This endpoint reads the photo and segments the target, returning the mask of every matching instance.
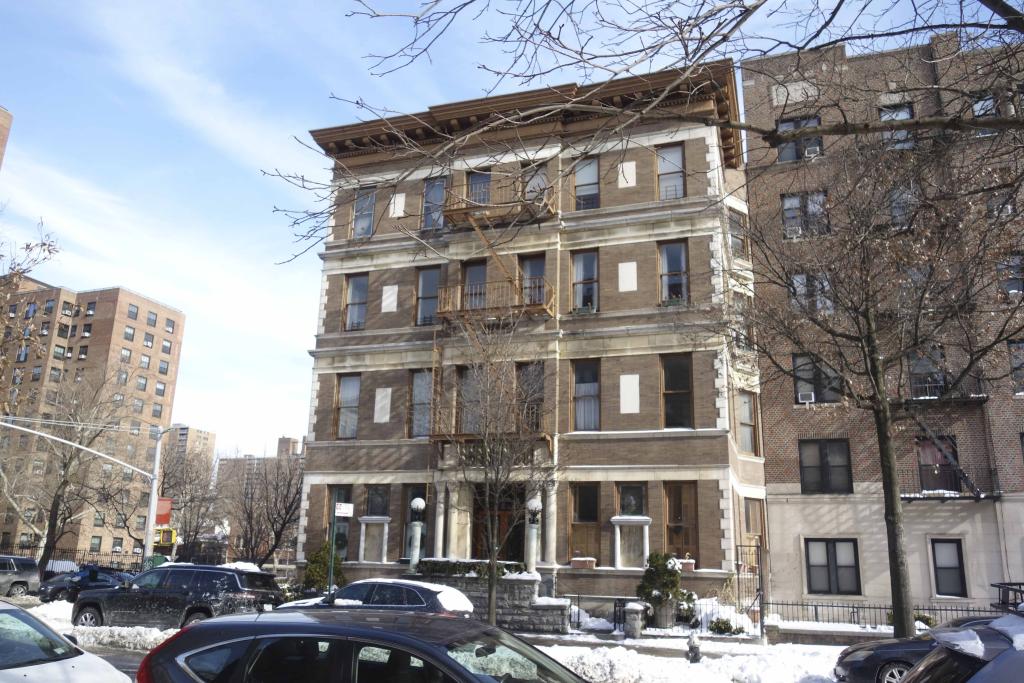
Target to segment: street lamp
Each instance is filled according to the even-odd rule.
[[[422,518],[427,503],[421,497],[416,497],[410,502],[411,514],[411,530],[410,573],[415,573],[420,558],[423,523]]]
[[[526,567],[527,571],[532,573],[536,571],[536,566],[537,548],[540,514],[542,510],[542,505],[539,496],[535,496],[526,501],[527,519],[527,528]]]
[[[0,421],[0,426],[37,436],[70,446],[120,465],[149,479],[150,483],[150,496],[144,541],[143,567],[147,558],[151,558],[154,538],[155,520],[158,498],[158,488],[161,453],[161,439],[171,428],[162,430],[158,433],[152,472],[148,472],[109,455],[96,450],[53,435],[13,424],[9,420],[20,418],[9,417]]]

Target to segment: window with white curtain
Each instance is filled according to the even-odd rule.
[[[574,431],[595,431],[600,429],[600,363],[596,360],[580,360],[573,363],[574,382],[573,391],[574,417]]]
[[[358,413],[358,405],[360,389],[360,375],[345,375],[338,378],[338,420],[337,435],[339,439],[355,438],[357,433]]]
[[[677,199],[685,196],[684,169],[684,157],[682,144],[657,148],[659,196],[660,200]]]
[[[597,250],[573,253],[573,310],[579,312],[595,312],[598,308],[598,289],[599,285],[598,258]]]
[[[426,436],[430,434],[431,420],[430,416],[432,383],[432,370],[425,369],[412,371],[412,394],[410,424],[410,436],[415,437]]]

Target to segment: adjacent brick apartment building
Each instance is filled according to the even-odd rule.
[[[147,471],[152,468],[156,434],[170,425],[185,322],[183,312],[122,287],[78,292],[26,278],[17,294],[4,312],[5,334],[26,340],[9,344],[11,376],[2,379],[16,416],[46,419],[56,411],[50,406],[58,400],[63,386],[78,382],[102,387],[120,407],[110,414],[120,428],[101,435],[93,447]],[[86,510],[58,542],[58,548],[98,553],[141,553],[141,545],[132,541],[143,536],[148,511],[149,481],[97,458],[89,463],[91,482],[110,481],[126,496],[106,509],[101,503],[95,511]],[[0,456],[9,474],[31,488],[35,477],[42,487],[52,468],[44,441],[28,435],[7,431],[0,435]],[[6,502],[0,503],[0,546],[33,548],[40,540]],[[31,506],[22,512],[43,524],[43,509]],[[18,423],[39,429],[36,423]]]
[[[427,500],[425,555],[452,558],[481,557],[470,486],[442,457],[446,437],[431,422],[437,401],[461,400],[432,390],[458,373],[460,352],[445,321],[492,305],[533,307],[531,322],[522,332],[521,362],[543,362],[545,438],[538,451],[560,463],[559,480],[543,497],[540,570],[559,593],[633,594],[648,551],[688,554],[697,562],[700,589],[716,587],[735,569],[736,545],[763,543],[763,465],[757,416],[758,372],[753,357],[719,329],[724,306],[734,295],[734,278],[749,277],[749,258],[741,235],[729,236],[745,216],[737,136],[716,127],[676,122],[644,123],[609,141],[594,142],[605,117],[565,112],[517,129],[514,146],[500,130],[446,162],[443,174],[416,167],[372,143],[399,126],[428,146],[493,115],[582,95],[586,88],[574,85],[437,106],[413,116],[312,131],[317,143],[356,179],[339,190],[333,232],[324,246],[320,318],[315,347],[313,388],[298,561],[325,543],[333,501],[353,503],[354,517],[340,519],[335,541],[348,579],[405,571],[410,500]],[[663,102],[665,110],[722,118],[738,116],[732,64],[717,62]],[[610,103],[665,88],[677,75],[669,73],[612,81],[597,96]],[[534,213],[515,234],[486,249],[487,237],[527,209]],[[521,535],[506,550],[507,559],[523,558]],[[524,164],[540,170],[522,178]]]
[[[992,581],[1020,581],[1024,575],[1024,553],[1020,541],[1024,510],[1024,462],[1021,451],[1024,428],[1024,404],[1012,377],[983,386],[968,386],[944,398],[942,370],[927,366],[919,376],[910,368],[911,394],[931,434],[912,424],[896,435],[913,600],[921,605],[951,600],[989,603]],[[768,519],[772,540],[771,597],[777,600],[823,600],[889,602],[890,588],[878,449],[871,412],[850,408],[822,374],[809,371],[803,377],[770,381],[763,365],[762,408]],[[745,63],[743,81],[746,121],[761,127],[787,129],[838,122],[845,113],[855,120],[879,120],[962,113],[953,93],[965,91],[963,75],[972,57],[960,55],[955,40],[943,35],[917,48],[849,56],[843,47]],[[777,225],[779,237],[805,248],[829,249],[826,209],[829,173],[854,139],[805,138],[772,150],[755,137],[749,139],[747,166],[751,221]],[[976,93],[964,117],[983,117],[1015,103],[987,86]],[[914,146],[912,136],[896,133],[888,138],[894,155]],[[958,462],[954,467],[940,457],[935,437],[954,453]],[[1010,374],[1009,362],[1000,354],[1003,374]],[[979,125],[978,140],[989,134]]]

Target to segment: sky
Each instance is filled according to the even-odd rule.
[[[394,24],[346,16],[350,2],[180,2],[0,2],[0,104],[15,117],[0,177],[0,240],[19,242],[37,233],[39,223],[58,240],[60,254],[33,273],[41,280],[79,290],[121,285],[184,311],[186,320],[173,421],[216,432],[219,453],[274,453],[278,436],[303,437],[308,429],[312,359],[320,283],[320,261],[315,251],[278,266],[297,251],[287,219],[273,207],[313,207],[314,197],[262,172],[278,169],[325,179],[327,162],[295,139],[311,144],[309,129],[354,122],[362,116],[353,106],[330,98],[362,99],[402,111],[481,96],[490,81],[472,66],[481,52],[471,45],[452,44],[434,57],[468,65],[456,77],[442,76],[436,61],[419,63],[391,77],[373,77],[367,55],[394,40]]]

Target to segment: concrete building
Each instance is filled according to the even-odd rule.
[[[213,432],[202,430],[183,424],[173,424],[164,439],[164,449],[172,449],[177,455],[193,455],[204,458],[213,463],[215,456],[215,450],[216,436]]]
[[[926,605],[953,601],[989,604],[994,581],[1020,581],[1024,574],[1024,548],[1019,541],[1024,509],[1024,463],[1020,454],[1024,429],[1024,404],[1011,376],[990,385],[965,387],[954,395],[935,400],[944,391],[925,382],[908,392],[930,433],[910,424],[896,433],[911,585],[915,604]],[[802,379],[788,378],[764,384],[761,390],[768,520],[772,544],[771,598],[781,600],[889,603],[890,587],[878,448],[871,413],[851,407],[817,375]],[[942,115],[972,118],[972,102],[954,101],[950,93],[965,90],[962,75],[970,61],[948,37],[940,37],[913,49],[849,56],[842,46],[819,52],[757,60],[744,65],[743,82],[746,121],[756,126],[784,129],[853,120],[880,120]],[[772,150],[755,136],[748,137],[748,197],[751,220],[761,225],[777,224],[779,237],[806,249],[830,249],[827,231],[814,229],[825,217],[829,173],[840,163],[853,138],[808,137]],[[1003,104],[999,93],[979,85],[973,115],[982,116]],[[910,135],[890,134],[894,155],[914,144]],[[952,450],[958,464],[950,465],[939,456],[936,440]],[[907,381],[918,381],[912,369]]]
[[[335,501],[354,504],[354,517],[340,519],[335,541],[348,579],[402,573],[411,499],[427,500],[425,555],[453,558],[482,558],[471,486],[444,455],[446,439],[431,417],[461,398],[432,388],[452,383],[467,352],[446,322],[492,305],[531,308],[516,362],[543,363],[545,436],[537,450],[560,465],[557,484],[543,496],[540,572],[557,593],[633,595],[648,552],[688,553],[698,565],[691,585],[703,591],[717,589],[735,569],[737,545],[763,543],[763,467],[757,423],[758,375],[755,359],[716,326],[739,278],[751,277],[743,237],[729,234],[745,215],[737,135],[717,127],[671,121],[634,126],[612,141],[598,139],[602,116],[566,112],[518,129],[514,146],[498,133],[460,151],[443,178],[370,144],[397,126],[427,146],[495,114],[583,95],[585,86],[570,86],[442,105],[409,117],[312,131],[315,142],[358,180],[340,188],[331,237],[324,243],[320,317],[313,357],[313,384],[299,543],[299,563],[328,539],[328,512]],[[663,102],[664,111],[725,118],[738,116],[732,64],[716,62]],[[615,103],[669,86],[676,73],[613,81],[594,96]],[[526,211],[532,214],[522,229],[490,250],[480,241]],[[512,537],[505,557],[523,558],[522,535]],[[540,168],[527,179],[519,169],[526,163]],[[512,528],[522,520],[502,519]]]
[[[9,373],[2,381],[12,414],[21,417],[48,420],[63,414],[56,404],[73,387],[84,387],[109,405],[102,410],[104,422],[115,422],[118,428],[102,433],[91,446],[147,471],[152,468],[157,433],[170,426],[185,322],[183,312],[122,287],[78,292],[27,278],[4,312],[9,353]],[[60,549],[99,553],[139,552],[148,513],[149,480],[96,459],[89,462],[86,480],[98,486],[107,481],[94,512],[84,510],[57,544]],[[8,431],[0,435],[3,458],[24,486],[44,488],[52,470],[45,441]],[[40,540],[6,502],[0,504],[0,546],[34,547]],[[44,518],[43,508],[22,512],[41,522]],[[115,491],[118,500],[101,500]],[[38,428],[39,423],[21,423]]]

